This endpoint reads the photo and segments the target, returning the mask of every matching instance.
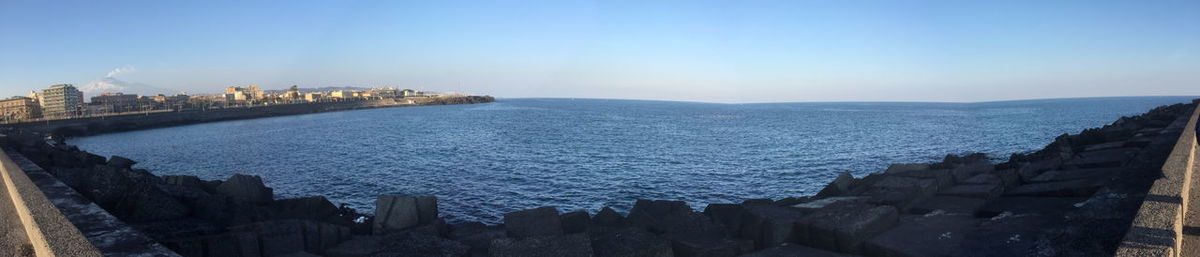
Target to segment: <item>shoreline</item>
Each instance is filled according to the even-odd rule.
[[[467,95],[468,96],[452,96],[388,99],[362,100],[357,101],[287,104],[241,108],[159,112],[128,114],[124,115],[52,120],[5,124],[0,124],[3,127],[48,134],[58,138],[83,136],[166,127],[232,120],[238,120],[352,110],[382,108],[484,103],[495,102],[495,97]]]
[[[300,243],[302,251],[333,256],[349,250],[408,253],[414,248],[394,247],[387,242],[421,245],[452,256],[509,256],[529,254],[533,246],[550,243],[571,252],[600,251],[600,244],[639,245],[628,249],[638,253],[673,253],[677,256],[693,256],[683,253],[746,253],[772,251],[877,255],[933,253],[908,239],[938,238],[943,229],[982,236],[961,238],[952,249],[933,249],[942,252],[995,247],[994,235],[1031,237],[1027,242],[1004,249],[995,256],[1025,253],[1047,245],[1056,249],[1108,254],[1115,245],[1073,247],[1101,237],[1108,243],[1113,235],[1123,235],[1133,215],[1105,218],[1113,212],[1127,214],[1130,205],[1141,202],[1149,173],[1165,156],[1181,117],[1193,110],[1195,103],[1159,107],[1134,117],[1124,117],[1111,124],[1059,137],[1039,151],[1012,154],[1006,162],[992,163],[985,154],[948,155],[939,163],[895,164],[883,171],[858,178],[844,173],[815,195],[780,199],[748,199],[741,203],[710,204],[699,213],[682,201],[639,200],[626,215],[607,207],[594,214],[584,211],[562,213],[550,206],[505,214],[503,226],[479,223],[447,224],[438,215],[437,198],[387,195],[377,198],[374,216],[335,205],[321,196],[278,200],[259,177],[236,174],[225,181],[205,181],[192,176],[157,176],[146,170],[132,168],[134,161],[117,156],[106,159],[65,144],[51,145],[39,142],[40,137],[23,130],[11,136],[15,148],[67,184],[88,195],[101,206],[176,251],[188,256],[204,256],[205,251],[189,255],[189,245],[211,246],[220,239],[255,232],[260,243],[271,238],[272,232],[287,227],[333,229],[336,243]],[[154,201],[116,199],[97,190]],[[123,181],[124,187],[108,187],[110,180]],[[181,229],[198,234],[181,236],[174,231]],[[134,190],[150,184],[158,190]],[[1109,199],[1108,194],[1135,195]],[[836,238],[837,242],[824,242],[821,238]],[[620,238],[637,238],[634,243]],[[1094,171],[1082,175],[1077,170]]]

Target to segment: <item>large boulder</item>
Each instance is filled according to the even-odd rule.
[[[377,198],[373,229],[375,234],[382,234],[393,231],[401,230],[420,225],[430,224],[436,220],[438,213],[436,201],[436,197],[428,196],[415,197],[413,196],[391,195],[382,195]]]
[[[242,201],[258,204],[265,204],[273,201],[273,189],[265,186],[262,181],[261,177],[241,174],[234,174],[228,179],[220,184],[217,188],[217,193],[229,196]]]
[[[449,238],[462,243],[470,247],[471,256],[487,256],[491,241],[497,239],[506,237],[506,233],[503,228],[492,226],[488,226],[479,222],[473,222],[454,227],[449,234]]]
[[[776,246],[785,242],[806,241],[808,235],[796,232],[797,223],[802,222],[807,213],[797,208],[766,205],[751,205],[745,207],[745,212],[742,216],[740,233],[740,237],[753,240],[757,249],[762,249]]]
[[[863,254],[862,246],[865,241],[893,227],[898,221],[898,210],[891,206],[876,206],[858,203],[840,203],[822,209],[806,216],[800,222],[799,233],[807,235],[803,241],[807,245],[823,249],[854,254]]]
[[[505,228],[509,237],[520,238],[538,236],[554,236],[563,234],[563,230],[561,218],[557,210],[553,207],[541,207],[537,208],[509,213],[504,215]]]
[[[598,235],[592,238],[591,243],[596,257],[669,257],[674,256],[671,245],[669,241],[653,234],[637,228],[624,228],[612,231]]]
[[[301,219],[322,221],[337,214],[339,210],[335,205],[322,196],[313,196],[300,198],[284,199],[272,202],[270,206],[272,213],[272,217],[278,219]]]
[[[932,257],[943,256],[957,256],[960,245],[965,237],[980,221],[969,214],[942,214],[938,215],[913,215],[903,217],[899,225],[870,239],[864,247],[869,256],[928,256]]]
[[[849,194],[850,192],[850,188],[854,181],[854,177],[848,172],[842,172],[832,181],[815,196],[819,198],[824,197],[839,196]]]
[[[587,211],[582,210],[562,214],[560,217],[564,233],[576,233],[587,232],[591,218]]]
[[[120,199],[110,211],[116,216],[127,222],[138,222],[171,220],[183,218],[189,214],[189,208],[154,185],[148,185],[144,184],[138,186],[132,191]]]
[[[109,166],[118,169],[131,169],[133,165],[137,163],[137,162],[127,158],[119,156],[113,155],[106,164]]]
[[[619,227],[625,225],[625,218],[613,209],[609,207],[604,207],[594,216],[592,218],[592,225],[596,226],[609,227]]]
[[[86,187],[79,191],[103,208],[110,209],[119,201],[120,201],[136,187],[135,183],[120,172],[113,168],[105,166],[95,166],[85,183]]]
[[[589,257],[594,256],[590,240],[586,233],[580,233],[578,234],[527,237],[519,239],[511,238],[503,238],[492,241],[489,252],[489,256],[496,257]]]
[[[712,222],[707,216],[693,211],[686,203],[681,201],[645,200],[637,200],[627,219],[628,223],[636,227],[644,228],[651,232],[660,234],[671,233],[692,233],[711,234],[715,235],[724,233],[717,224]]]

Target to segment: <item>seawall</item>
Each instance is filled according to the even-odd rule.
[[[117,219],[182,256],[274,256],[304,254],[332,256],[890,256],[1177,256],[1186,252],[1187,193],[1174,193],[1177,197],[1164,197],[1159,188],[1186,191],[1195,153],[1196,103],[1161,106],[1141,115],[1124,117],[1106,126],[1063,135],[1039,151],[1015,154],[999,164],[983,154],[947,155],[941,162],[898,164],[859,179],[844,173],[815,195],[776,199],[751,199],[738,203],[713,203],[698,211],[682,201],[640,200],[625,215],[607,207],[594,213],[584,210],[562,212],[549,206],[505,214],[503,225],[488,225],[481,223],[447,224],[438,216],[437,197],[392,195],[378,196],[374,214],[362,214],[348,208],[340,208],[322,197],[275,199],[272,189],[258,177],[238,174],[220,181],[205,181],[192,176],[157,176],[151,171],[133,168],[134,161],[117,156],[104,158],[68,145],[45,142],[47,134],[25,130],[11,131],[8,147],[15,160],[27,159],[31,170],[41,169]],[[1140,228],[1151,228],[1150,240],[1138,239]],[[1169,223],[1145,223],[1143,217],[1165,218]],[[1125,249],[1157,251],[1150,254],[1129,252]],[[1174,212],[1145,211],[1162,206]],[[88,221],[72,221],[77,226],[88,226]]]
[[[315,103],[287,104],[242,108],[234,108],[136,114],[112,116],[53,120],[0,125],[0,127],[10,127],[25,131],[47,133],[59,136],[80,136],[163,127],[185,125],[219,121],[245,119],[361,109],[437,105],[484,103],[496,101],[492,96],[446,96],[444,97],[424,97]]]

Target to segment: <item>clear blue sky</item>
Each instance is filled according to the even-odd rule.
[[[834,101],[973,101],[1033,98],[1138,95],[1200,95],[1200,1],[806,1],[275,1],[141,1],[0,1],[0,95],[19,95],[56,83],[88,84],[123,66],[134,70],[114,75],[120,80],[193,93],[218,92],[225,86],[255,84],[268,88],[389,85],[431,90],[489,94],[502,97],[571,97],[654,99],[727,102]]]

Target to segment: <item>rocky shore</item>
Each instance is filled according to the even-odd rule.
[[[374,214],[361,214],[350,208],[337,206],[320,196],[279,200],[258,176],[236,174],[223,181],[205,181],[193,176],[158,176],[149,171],[133,168],[135,161],[117,156],[106,158],[60,143],[48,143],[45,133],[18,130],[9,132],[8,148],[14,149],[109,212],[183,256],[665,256],[1110,256],[1131,222],[1149,187],[1196,104],[1160,106],[1140,116],[1124,117],[1104,127],[1061,136],[1039,151],[1011,155],[1006,162],[994,163],[985,154],[948,155],[938,163],[893,164],[886,170],[857,179],[846,172],[813,196],[778,199],[752,199],[739,203],[709,204],[699,212],[682,201],[638,200],[626,215],[607,207],[593,214],[585,210],[563,212],[551,206],[506,213],[503,224],[489,225],[482,223],[448,224],[439,217],[436,196],[379,195]]]

